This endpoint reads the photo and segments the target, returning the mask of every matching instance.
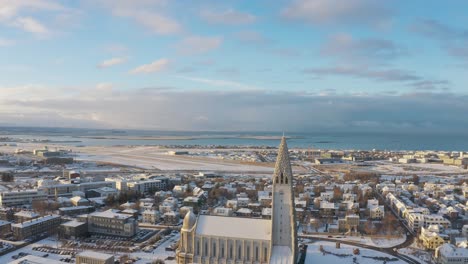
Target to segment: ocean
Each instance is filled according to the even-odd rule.
[[[130,130],[93,129],[59,128],[27,127],[0,127],[0,137],[18,140],[43,140],[47,143],[58,143],[62,145],[79,146],[102,146],[125,145],[184,145],[193,146],[197,145],[248,146],[264,146],[277,147],[282,133],[275,132],[197,132]],[[343,150],[370,150],[374,149],[383,150],[434,150],[457,151],[468,151],[468,133],[428,133],[418,134],[414,133],[374,132],[292,132],[284,134],[288,137],[288,145],[292,148],[328,149]]]

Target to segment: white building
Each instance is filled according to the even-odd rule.
[[[88,224],[88,231],[91,233],[106,235],[120,236],[125,237],[131,237],[135,235],[138,230],[138,226],[136,221],[133,216],[126,214],[119,213],[119,211],[117,210],[110,209],[105,211],[92,213],[87,215],[86,219]]]
[[[142,215],[142,219],[144,223],[154,224],[158,223],[160,218],[160,214],[159,212],[155,210],[148,209],[144,211],[143,211]]]
[[[466,248],[458,248],[451,244],[444,244],[442,245],[436,249],[435,254],[435,258],[438,264],[464,264],[468,263],[468,249]]]
[[[0,206],[6,207],[26,205],[30,204],[34,201],[43,201],[47,199],[47,194],[40,190],[17,190],[19,191],[14,191],[0,192]]]

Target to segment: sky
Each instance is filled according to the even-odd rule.
[[[212,131],[338,131],[468,132],[468,2],[460,0],[442,1],[310,0],[233,0],[229,1],[209,0],[183,1],[178,0],[0,0],[0,126],[32,126]]]

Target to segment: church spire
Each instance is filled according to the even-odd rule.
[[[290,162],[288,149],[285,136],[283,136],[279,147],[278,154],[277,158],[274,172],[273,179],[274,184],[292,184],[292,171]]]

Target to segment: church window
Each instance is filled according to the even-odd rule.
[[[285,177],[285,183],[288,184],[288,177]]]
[[[225,257],[225,253],[224,250],[225,252],[224,245],[225,244],[222,244],[221,247],[221,258],[224,258]]]
[[[282,171],[280,175],[281,181],[280,183],[284,183],[283,175]]]
[[[259,251],[257,246],[255,249],[255,261],[259,261]]]
[[[264,251],[264,262],[268,261],[267,260],[267,249],[265,246]]]
[[[230,245],[229,258],[232,259],[233,257],[233,247],[234,246]]]
[[[238,249],[238,259],[241,259],[241,246],[239,246]]]
[[[216,243],[213,243],[213,251],[212,256],[215,257],[216,257]]]
[[[247,246],[247,260],[250,260],[250,248],[251,247]]]
[[[196,251],[198,256],[199,254],[200,256],[200,244],[198,240],[196,244],[197,245],[196,249],[197,247],[197,251]]]
[[[207,256],[208,252],[208,242],[205,241],[205,247],[204,252],[204,256]]]

